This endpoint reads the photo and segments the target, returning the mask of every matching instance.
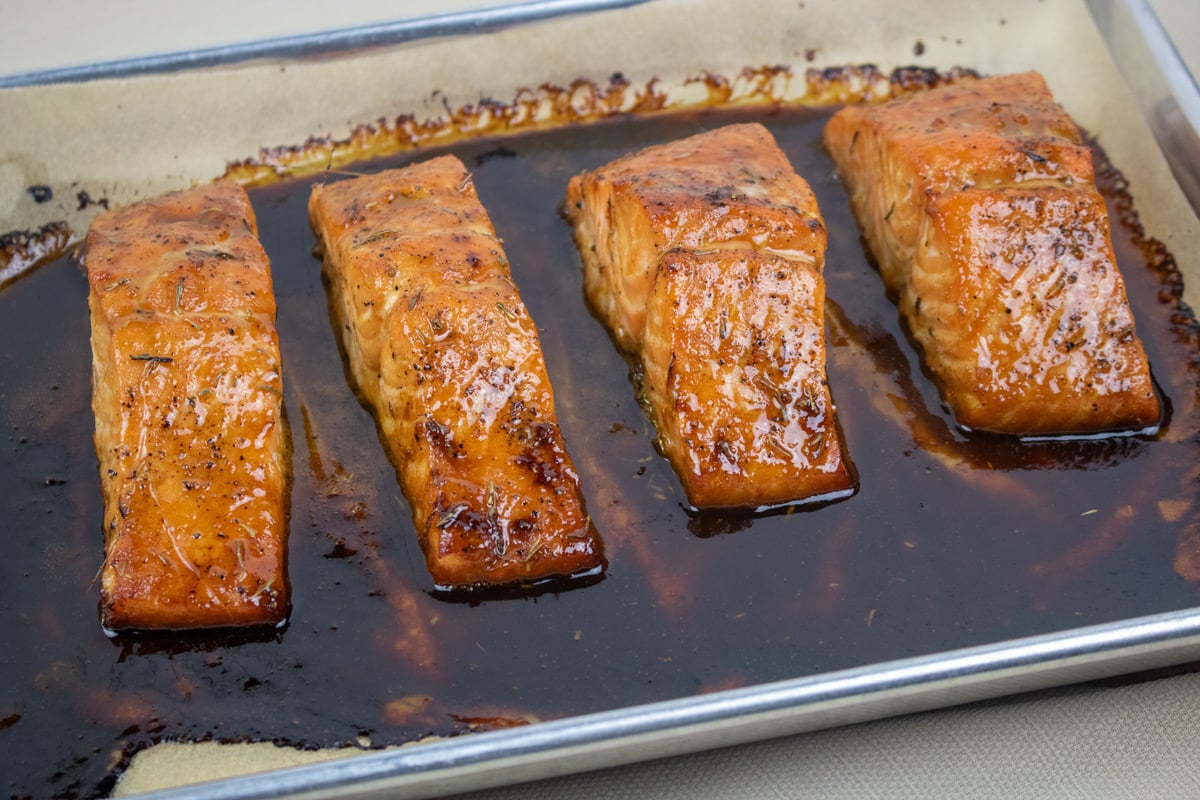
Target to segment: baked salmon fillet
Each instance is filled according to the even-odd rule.
[[[604,568],[603,545],[587,514],[579,480],[560,431],[537,330],[518,293],[503,248],[464,165],[451,155],[403,168],[314,187],[309,202],[310,219],[322,247],[332,306],[356,386],[374,413],[408,501],[431,577],[443,589],[465,589],[600,573]]]
[[[1030,73],[963,81],[873,106],[847,106],[832,117],[824,130],[824,142],[848,191],[854,213],[883,278],[956,421],[965,428],[1019,435],[1081,435],[1148,429],[1160,422],[1161,408],[1113,253],[1105,201],[1095,186],[1091,154],[1074,122],[1053,98],[1040,74]]]
[[[677,472],[690,504],[697,508],[760,509],[808,500],[829,499],[853,491],[856,480],[842,444],[826,379],[823,267],[827,233],[813,193],[762,125],[739,123],[641,151],[570,179],[564,211],[583,261],[585,296],[620,348],[631,356],[657,435],[656,445]]]
[[[270,264],[258,240],[254,213],[242,187],[227,180],[148,200],[97,216],[87,235],[85,261],[90,290],[95,439],[104,497],[105,560],[100,574],[102,622],[106,629],[177,629],[283,623],[289,606],[285,556],[290,468],[289,440],[283,415],[281,372]]]

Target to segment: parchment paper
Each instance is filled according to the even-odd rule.
[[[658,0],[631,8],[528,25],[481,36],[417,42],[393,48],[305,62],[260,63],[172,75],[0,91],[0,231],[30,229],[55,220],[66,220],[79,238],[98,206],[80,208],[79,191],[114,205],[217,177],[229,162],[255,156],[263,147],[298,144],[313,135],[343,138],[357,125],[409,113],[424,119],[484,98],[511,100],[520,89],[587,78],[604,84],[617,71],[638,86],[658,77],[668,89],[704,72],[734,76],[744,67],[788,65],[801,89],[804,69],[869,62],[884,68],[915,64],[944,70],[960,64],[989,74],[1039,69],[1061,102],[1084,128],[1093,133],[1128,179],[1148,234],[1166,242],[1189,280],[1186,297],[1194,307],[1200,294],[1200,224],[1183,198],[1081,0],[1009,0],[1003,4],[940,1],[895,3],[887,0],[767,0],[749,5],[717,0]],[[131,769],[120,786],[127,792],[283,763],[254,756],[226,761],[207,752],[195,772],[168,756],[144,773]],[[51,186],[55,199],[38,205],[26,188],[35,185]]]
[[[425,119],[484,98],[510,101],[518,90],[549,82],[564,86],[580,76],[603,83],[617,71],[639,86],[656,77],[668,88],[706,71],[733,77],[746,66],[787,65],[799,76],[809,67],[872,63],[886,69],[911,63],[944,69],[961,64],[990,74],[1037,68],[1081,126],[1094,133],[1127,177],[1150,234],[1164,240],[1191,272],[1200,226],[1181,196],[1081,0],[1013,0],[1002,5],[951,2],[886,3],[875,0],[764,0],[749,7],[711,0],[657,0],[629,8],[526,25],[486,35],[418,42],[389,49],[301,63],[259,63],[166,76],[3,90],[0,98],[0,230],[30,229],[57,218],[67,220],[79,236],[96,206],[79,209],[78,192],[117,204],[220,176],[228,162],[255,156],[262,147],[299,144],[312,135],[344,137],[357,125],[409,113]],[[39,205],[25,189],[32,185],[50,185],[55,199]]]

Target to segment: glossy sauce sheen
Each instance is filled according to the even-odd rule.
[[[640,371],[640,387],[657,433],[657,447],[673,465],[693,509],[756,509],[849,496],[854,487],[853,471],[843,449],[826,380],[824,326],[826,232],[815,197],[763,126],[743,123],[640,150],[571,179],[564,208],[584,264],[584,289],[590,304]]]
[[[431,575],[441,589],[465,589],[597,575],[603,570],[602,544],[586,512],[578,476],[562,440],[537,331],[513,282],[505,253],[464,165],[454,156],[441,156],[404,169],[314,186],[309,205],[312,224],[321,239],[333,310],[357,386],[379,420],[381,434],[399,473]]]
[[[1040,75],[1034,72],[963,81],[878,105],[848,106],[833,117],[823,137],[850,192],[852,205],[883,276],[958,421],[969,429],[1021,435],[1070,435],[1147,429],[1159,423],[1161,410],[1111,247],[1105,201],[1095,187],[1091,156],[1072,120],[1054,100]]]
[[[89,230],[86,259],[91,305],[96,443],[105,502],[105,562],[100,574],[102,623],[110,630],[281,624],[288,608],[285,562],[290,450],[282,410],[282,379],[270,266],[255,233],[255,218],[249,200],[240,185],[226,181],[148,200],[99,216]]]
[[[337,341],[307,214],[310,180],[250,192],[274,275],[294,469],[289,560],[293,608],[286,630],[267,632],[105,638],[97,623],[94,575],[102,560],[102,504],[92,439],[86,281],[71,261],[51,263],[0,291],[0,410],[8,456],[0,476],[0,500],[9,535],[0,569],[0,607],[8,646],[0,664],[0,743],[6,755],[5,787],[10,794],[88,796],[106,790],[123,755],[162,739],[277,740],[307,746],[398,741],[602,710],[1194,606],[1197,587],[1171,567],[1197,563],[1197,335],[1172,298],[1178,275],[1121,224],[1124,205],[1113,174],[1099,175],[1114,214],[1114,242],[1141,337],[1168,410],[1157,434],[1084,441],[1019,442],[1009,437],[963,434],[944,410],[878,274],[867,258],[821,136],[827,113],[757,111],[656,117],[456,145],[500,237],[530,316],[537,323],[561,426],[610,565],[602,582],[570,591],[474,601],[436,592],[372,415],[356,400]],[[678,478],[658,453],[623,360],[605,329],[587,310],[578,253],[560,211],[570,177],[652,144],[751,119],[764,122],[817,197],[828,230],[826,328],[831,395],[861,482],[856,496],[827,506],[760,516],[688,513]],[[428,151],[355,167],[372,173],[440,154]]]

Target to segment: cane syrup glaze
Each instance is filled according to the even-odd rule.
[[[1192,606],[1196,601],[1197,526],[1198,338],[1172,259],[1139,229],[1120,174],[1100,168],[1127,290],[1169,414],[1157,433],[1095,440],[1030,442],[960,432],[944,410],[866,254],[820,137],[825,111],[759,109],[658,115],[485,140],[383,158],[345,168],[368,173],[451,151],[462,157],[506,247],[515,280],[539,329],[566,443],[580,473],[590,513],[606,544],[610,568],[604,579],[567,589],[484,597],[438,593],[426,571],[406,506],[371,417],[350,390],[305,212],[310,185],[344,177],[333,173],[271,184],[250,192],[276,285],[285,399],[294,449],[289,570],[294,602],[288,627],[278,630],[105,637],[98,624],[95,573],[101,561],[101,504],[92,440],[86,283],[76,263],[60,258],[0,292],[0,411],[9,455],[0,476],[0,502],[9,533],[0,567],[0,612],[7,644],[0,658],[0,745],[6,754],[5,788],[11,796],[91,797],[106,793],[132,753],[163,740],[274,741],[306,748],[343,745],[369,747],[586,713]],[[677,479],[652,446],[654,433],[637,403],[627,364],[584,304],[579,259],[559,210],[569,176],[641,147],[749,118],[766,123],[816,194],[829,231],[826,267],[830,387],[861,489],[840,502],[755,516],[689,514]]]

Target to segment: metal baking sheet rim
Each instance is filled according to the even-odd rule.
[[[743,688],[572,717],[508,730],[489,732],[138,795],[165,800],[364,797],[421,798],[470,791],[692,753],[1172,665],[1200,659],[1200,607]],[[1086,0],[1127,81],[1154,90],[1140,92],[1144,112],[1193,208],[1200,211],[1200,178],[1190,166],[1200,163],[1200,120],[1192,118],[1200,106],[1200,94],[1175,51],[1161,48],[1165,35],[1145,0]],[[480,30],[469,15],[439,21],[437,28],[410,24],[397,31],[348,30],[348,41],[373,44]],[[168,64],[135,62],[81,66],[68,75],[19,75],[26,84],[211,65],[177,57]],[[297,56],[338,47],[342,40],[326,36],[312,41],[271,43],[268,49],[233,46],[208,55],[222,63],[264,56]],[[633,4],[639,0],[530,3],[516,15],[492,9],[488,25],[528,22],[552,8],[551,15]],[[1190,141],[1164,134],[1164,118],[1177,126],[1181,115],[1186,119]],[[1131,20],[1138,36],[1127,36]],[[293,50],[269,50],[284,45]]]
[[[69,83],[197,69],[261,59],[294,59],[314,57],[324,54],[395,45],[433,37],[477,34],[562,16],[582,14],[640,4],[649,0],[520,0],[481,8],[299,34],[184,51],[163,52],[115,60],[66,66],[0,76],[0,89],[54,83]]]
[[[141,795],[166,800],[251,800],[255,798],[424,798],[494,787],[719,748],[1172,665],[1200,658],[1200,607],[1144,617],[743,688],[584,715],[512,729],[476,734]]]
[[[1087,6],[1121,73],[1138,100],[1141,111],[1168,163],[1175,179],[1195,212],[1200,216],[1200,88],[1147,0],[1087,0]]]

